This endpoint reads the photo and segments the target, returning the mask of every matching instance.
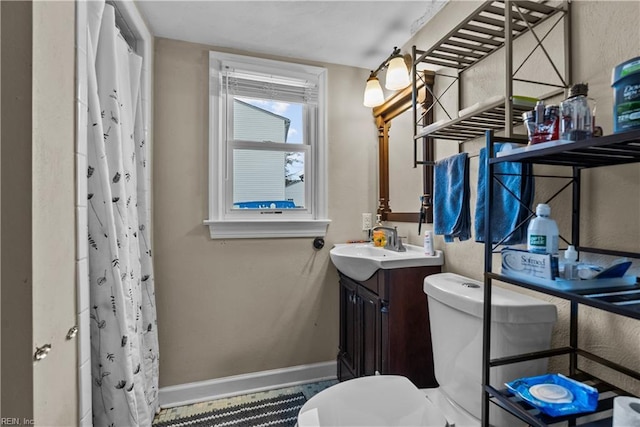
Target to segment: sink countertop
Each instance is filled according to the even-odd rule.
[[[330,250],[330,258],[338,270],[354,280],[363,281],[369,278],[379,269],[393,269],[426,266],[441,266],[444,262],[444,257],[442,251],[436,250],[434,256],[425,255],[423,247],[409,244],[405,244],[406,252],[398,252],[383,248],[376,247],[371,243],[347,243],[343,244],[337,244]]]

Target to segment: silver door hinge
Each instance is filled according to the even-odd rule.
[[[34,354],[34,361],[39,361],[45,358],[51,350],[52,347],[51,344],[46,344],[41,347],[36,347],[36,350]]]
[[[78,332],[78,327],[74,325],[72,328],[70,328],[66,335],[66,339],[69,340],[75,338]]]

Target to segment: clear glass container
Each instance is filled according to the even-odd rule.
[[[570,87],[569,97],[560,104],[560,113],[562,118],[560,131],[562,139],[575,141],[590,138],[593,134],[593,122],[591,110],[587,100],[588,88],[587,84],[580,83]]]

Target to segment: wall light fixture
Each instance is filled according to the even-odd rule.
[[[385,88],[392,90],[399,90],[407,87],[410,83],[409,71],[405,62],[405,58],[400,54],[400,50],[395,46],[393,52],[380,65],[375,71],[372,71],[367,81],[364,94],[363,104],[367,107],[375,107],[384,103],[384,96],[377,74],[384,69],[387,68],[385,83]]]

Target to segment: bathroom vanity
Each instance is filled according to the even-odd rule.
[[[426,295],[423,290],[424,277],[441,272],[441,266],[422,266],[394,269],[379,269],[368,280],[356,281],[339,272],[340,281],[340,337],[338,358],[338,379],[342,381],[357,377],[379,374],[390,374],[406,376],[419,388],[437,387],[437,383],[434,374],[431,339]]]

